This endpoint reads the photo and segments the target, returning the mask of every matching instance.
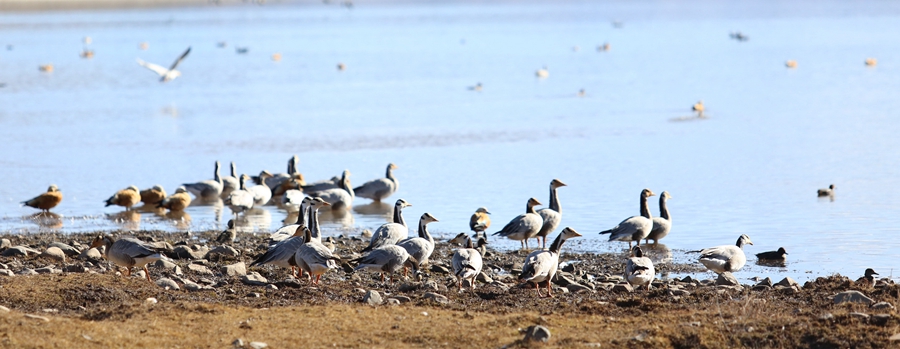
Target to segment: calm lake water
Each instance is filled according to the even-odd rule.
[[[640,189],[671,192],[672,233],[662,241],[676,260],[694,259],[683,251],[734,243],[740,234],[748,234],[756,244],[745,249],[750,261],[738,277],[789,275],[802,280],[837,272],[856,277],[868,266],[889,277],[896,265],[900,228],[900,136],[900,98],[900,2],[762,2],[550,2],[358,3],[351,9],[319,2],[221,7],[0,14],[0,149],[0,232],[24,233],[47,229],[65,232],[130,229],[195,230],[222,229],[231,212],[208,206],[189,207],[190,222],[173,221],[147,212],[123,224],[120,208],[102,206],[113,192],[132,184],[144,188],[160,183],[171,193],[179,184],[212,178],[213,161],[235,161],[240,173],[283,172],[289,156],[298,154],[306,180],[326,179],[349,168],[354,185],[382,176],[389,161],[397,164],[400,190],[395,196],[414,204],[404,214],[409,222],[428,211],[441,220],[429,227],[443,239],[468,229],[468,217],[480,205],[491,209],[495,231],[522,211],[529,196],[548,204],[548,183],[555,177],[570,185],[560,189],[564,223],[586,235],[564,248],[581,251],[624,251],[624,243],[610,243],[598,233],[637,213]],[[50,183],[58,184],[66,198],[53,212],[62,216],[61,226],[42,227],[29,218],[36,210],[17,204],[44,191]],[[323,217],[326,236],[379,226],[387,216],[357,212],[344,218]],[[184,76],[165,84],[135,62],[136,58],[167,66],[190,45],[192,52],[179,68]],[[272,206],[251,214],[246,231],[266,232],[278,228],[287,213]],[[757,267],[753,254],[783,247],[790,253],[786,268]],[[708,118],[691,119],[690,105],[703,99]],[[815,189],[837,184],[835,200],[816,198]],[[517,248],[518,242],[492,239],[493,248]],[[729,32],[740,30],[750,38],[742,43],[729,38]],[[85,46],[95,51],[93,60],[78,57]],[[547,66],[550,78],[536,79],[535,70]],[[53,73],[38,72],[38,65],[53,63]],[[868,56],[879,59],[875,68],[862,64]],[[797,69],[784,68],[788,58],[798,61]],[[611,50],[601,53],[596,48],[607,41]],[[481,82],[481,93],[467,88]]]

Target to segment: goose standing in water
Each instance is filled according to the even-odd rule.
[[[306,243],[299,247],[295,253],[294,259],[300,269],[310,275],[310,282],[313,282],[312,276],[315,276],[314,284],[318,285],[321,275],[331,269],[337,268],[340,258],[333,255],[332,251],[319,240],[312,237],[311,231],[307,229],[305,232],[305,239]]]
[[[369,244],[362,252],[370,251],[384,246],[393,245],[404,239],[408,238],[409,231],[402,215],[402,208],[413,206],[402,199],[398,199],[395,205],[393,213],[393,221],[382,225],[373,233]]]
[[[692,111],[694,111],[698,116],[702,117],[705,110],[705,107],[702,100],[700,100],[692,106]]]
[[[550,200],[549,207],[537,211],[543,220],[542,226],[539,232],[537,233],[538,243],[541,243],[541,239],[543,239],[542,247],[546,249],[546,237],[559,226],[562,217],[561,208],[557,192],[557,188],[566,186],[566,184],[557,179],[553,179],[550,184]]]
[[[140,240],[133,238],[126,238],[116,239],[105,234],[101,234],[96,237],[89,246],[92,248],[97,248],[105,245],[104,256],[108,261],[112,262],[117,266],[126,267],[126,276],[131,276],[131,267],[143,267],[147,280],[152,281],[149,275],[149,271],[146,265],[164,258],[161,254],[157,252],[155,247]]]
[[[545,66],[542,68],[537,70],[535,74],[536,76],[537,77],[542,79],[545,78],[549,77],[549,71],[547,67]]]
[[[640,216],[633,216],[626,219],[621,222],[614,228],[600,232],[600,234],[610,234],[609,241],[626,241],[629,245],[629,250],[632,246],[632,242],[636,241],[638,246],[640,246],[640,241],[648,236],[653,227],[653,223],[647,200],[651,196],[655,195],[650,189],[643,189],[640,196]]]
[[[124,189],[120,190],[106,200],[105,201],[106,207],[113,205],[121,206],[126,208],[126,210],[130,210],[132,206],[136,205],[141,199],[140,192],[138,187],[132,185]]]
[[[233,160],[230,164],[230,175],[222,178],[223,185],[223,189],[220,197],[223,199],[227,198],[233,191],[240,189],[240,183],[238,177],[236,173],[236,166]]]
[[[392,171],[398,168],[395,164],[391,163],[387,166],[385,178],[381,178],[369,181],[353,189],[355,195],[364,198],[370,199],[374,201],[379,202],[395,193],[399,187],[399,181],[394,176]]]
[[[297,173],[292,174],[290,178],[279,185],[272,188],[272,198],[282,196],[288,191],[293,190],[299,190],[302,186],[306,184],[304,177],[301,173],[297,172]]]
[[[351,186],[349,170],[344,170],[342,176],[339,188],[334,188],[316,192],[306,192],[309,196],[322,198],[324,201],[329,202],[334,210],[345,209],[349,210],[352,206],[355,195],[355,191]]]
[[[543,221],[540,215],[534,210],[534,206],[542,205],[536,198],[530,198],[526,205],[526,213],[518,216],[513,219],[499,231],[491,235],[499,235],[514,240],[521,241],[523,249],[528,250],[527,239],[535,236],[540,230],[543,225]]]
[[[252,187],[247,190],[252,193],[254,202],[253,206],[263,206],[267,204],[271,200],[272,196],[272,191],[267,185],[264,179],[270,178],[272,175],[266,171],[263,171],[260,175],[261,180],[261,184]]]
[[[828,188],[820,189],[817,190],[817,195],[820,197],[824,197],[833,196],[834,194],[835,185],[831,184]]]
[[[522,268],[522,271],[518,278],[520,283],[531,282],[535,284],[535,289],[540,297],[543,297],[540,290],[539,285],[542,282],[547,282],[548,297],[553,297],[550,282],[558,270],[560,249],[563,243],[569,238],[583,236],[570,227],[566,227],[557,237],[552,244],[549,250],[540,250],[530,253],[526,258]]]
[[[27,206],[39,209],[45,212],[49,212],[49,210],[57,206],[63,200],[63,195],[55,184],[51,184],[48,188],[46,192],[39,195],[29,200],[21,202],[22,206]]]
[[[485,232],[490,226],[491,222],[490,217],[490,213],[486,207],[479,207],[476,211],[470,218],[469,226],[471,230],[475,233],[474,238],[484,237],[487,238]]]
[[[281,198],[281,206],[289,213],[300,212],[301,206],[304,199],[308,197],[304,194],[302,190],[292,189],[291,190],[287,190]]]
[[[292,176],[296,173],[299,166],[299,159],[297,155],[293,155],[288,162],[287,169],[287,173],[278,173],[274,175],[265,170],[260,173],[260,176],[253,176],[252,179],[254,183],[258,185],[264,183],[270,188],[276,188],[284,182],[290,180]],[[262,174],[263,172],[271,174],[268,179],[262,179]]]
[[[454,274],[458,281],[458,288],[461,293],[462,287],[463,280],[470,280],[471,290],[475,290],[475,279],[481,271],[483,266],[483,254],[478,248],[483,247],[488,241],[483,237],[479,237],[477,248],[473,243],[471,238],[467,238],[465,247],[456,250],[451,260]]]
[[[214,180],[205,180],[200,182],[183,184],[183,185],[187,190],[198,198],[209,199],[219,198],[223,189],[223,182],[220,176],[220,163],[216,160],[215,165]]]
[[[657,245],[659,240],[667,236],[671,229],[672,219],[667,208],[667,199],[671,198],[670,194],[666,191],[664,191],[660,194],[659,203],[660,217],[653,217],[652,220],[653,225],[649,234],[645,239],[645,243],[649,243],[649,240],[654,240],[654,245]]]
[[[254,196],[246,187],[246,183],[250,178],[245,174],[240,176],[240,188],[230,194],[228,198],[225,199],[224,204],[228,206],[236,216],[251,209],[254,204]]]
[[[643,257],[643,252],[639,245],[632,248],[632,255],[626,262],[625,277],[628,283],[638,287],[646,285],[647,290],[650,290],[651,284],[655,277],[655,269],[651,260],[647,257]]]
[[[708,269],[719,274],[726,272],[735,272],[741,269],[746,262],[746,257],[742,248],[744,244],[753,244],[748,235],[742,234],[738,239],[735,245],[725,245],[713,247],[701,250],[699,261]]]
[[[154,207],[167,197],[167,195],[164,189],[161,185],[154,185],[153,187],[140,191],[140,200],[144,206]]]
[[[340,188],[342,179],[342,176],[335,176],[330,179],[319,181],[302,185],[301,187],[304,192],[317,192],[335,188]]]
[[[438,220],[429,213],[424,213],[420,218],[418,226],[418,237],[408,238],[398,243],[397,245],[405,249],[417,262],[419,268],[421,268],[423,264],[427,263],[434,250],[435,245],[433,238],[427,229],[427,224],[434,222],[438,222]],[[408,269],[404,267],[404,275],[408,277]]]
[[[777,251],[769,251],[756,254],[758,260],[775,261],[784,261],[788,254],[784,248],[780,247]]]
[[[363,269],[381,273],[381,282],[384,282],[384,273],[390,273],[390,283],[394,282],[393,274],[403,267],[411,267],[416,273],[418,270],[418,262],[402,247],[395,245],[386,245],[372,250],[366,255],[351,261],[359,264],[353,269],[356,271]]]
[[[174,194],[161,201],[157,206],[159,208],[165,208],[175,212],[182,212],[189,206],[192,201],[191,197],[184,186],[179,186],[176,190]]]

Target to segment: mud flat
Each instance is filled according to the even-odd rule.
[[[251,262],[265,250],[267,235],[240,235],[228,250],[210,242],[218,232],[185,233],[135,232],[136,237],[160,243],[173,262],[150,266],[152,283],[138,275],[123,277],[105,261],[94,259],[84,250],[94,234],[44,234],[1,236],[0,277],[0,334],[0,344],[5,347],[86,347],[90,345],[122,347],[229,347],[236,344],[247,348],[264,343],[270,347],[478,347],[635,347],[692,348],[755,347],[879,348],[900,345],[900,323],[894,308],[900,297],[900,286],[879,279],[874,285],[837,275],[821,278],[799,285],[789,280],[760,280],[753,285],[729,285],[723,280],[672,279],[656,283],[652,290],[632,290],[619,281],[624,256],[611,254],[565,254],[560,260],[581,262],[567,265],[554,285],[555,298],[538,298],[534,290],[514,282],[524,253],[491,251],[476,290],[459,292],[446,268],[453,246],[440,242],[430,265],[418,275],[383,284],[376,275],[335,270],[326,274],[318,287],[289,276],[287,271],[269,266],[249,268],[246,273],[258,273],[265,281],[249,281],[239,271],[228,274],[225,266]],[[366,245],[359,235],[335,238],[336,253],[347,258]],[[547,328],[552,335],[545,345],[523,341],[523,330],[535,324]],[[74,247],[65,260],[41,255],[53,241]],[[691,271],[695,265],[660,265],[661,270]],[[27,255],[7,251],[25,249]]]

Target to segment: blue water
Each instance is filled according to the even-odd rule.
[[[352,9],[316,3],[154,9],[0,14],[0,139],[4,140],[0,158],[0,233],[134,229],[191,230],[221,229],[230,216],[228,209],[200,205],[187,209],[190,221],[175,221],[144,212],[134,223],[115,218],[121,210],[101,203],[117,190],[133,184],[145,188],[161,183],[170,193],[182,183],[211,178],[213,161],[236,162],[240,173],[283,172],[288,158],[297,153],[306,180],[326,179],[350,168],[354,185],[383,175],[388,162],[397,163],[401,197],[413,204],[404,214],[411,222],[427,211],[441,220],[429,227],[443,238],[467,230],[468,217],[480,205],[491,209],[495,230],[523,211],[529,196],[548,204],[548,183],[556,177],[570,185],[560,189],[564,222],[586,236],[566,247],[580,251],[622,251],[623,243],[608,243],[598,233],[637,213],[640,189],[671,192],[672,233],[663,241],[677,260],[691,260],[682,251],[733,243],[740,234],[748,234],[756,244],[745,249],[750,255],[784,246],[790,254],[787,268],[756,267],[753,256],[738,277],[790,275],[802,279],[835,273],[859,276],[867,266],[889,277],[896,266],[900,159],[900,125],[893,116],[900,107],[900,4],[891,2],[848,3],[844,2],[541,2],[400,2],[358,3]],[[36,211],[17,204],[41,192],[51,183],[58,184],[66,198],[53,212],[62,216],[61,226],[40,226],[28,217]],[[326,236],[377,227],[387,219],[384,215],[355,213],[340,219],[324,215]],[[184,76],[165,84],[135,62],[136,58],[167,66],[190,45],[191,54],[179,67]],[[244,230],[264,232],[278,228],[287,213],[270,205],[250,216]],[[838,188],[834,200],[816,198],[815,191],[834,182]],[[706,119],[693,118],[689,107],[702,98],[707,108]],[[750,37],[745,43],[729,39],[727,33],[739,30]],[[494,240],[494,248],[516,248],[519,242]],[[81,59],[78,54],[86,47],[95,51],[94,59]],[[547,66],[550,78],[536,79],[535,70]],[[38,65],[53,63],[53,73],[38,72]],[[879,59],[876,67],[863,66],[868,56]],[[799,62],[795,70],[783,66],[789,58]],[[607,41],[612,50],[600,53],[596,48]],[[248,54],[236,54],[235,47],[248,47]],[[466,88],[482,82],[481,93]]]

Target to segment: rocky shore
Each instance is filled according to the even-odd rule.
[[[622,281],[625,255],[610,254],[562,254],[562,271],[553,284],[555,298],[538,298],[533,289],[515,282],[525,252],[489,252],[474,290],[457,291],[448,260],[455,246],[439,242],[430,265],[417,274],[398,278],[395,283],[381,282],[377,275],[350,271],[349,264],[325,274],[319,286],[311,285],[305,278],[295,279],[286,270],[270,266],[247,268],[254,258],[266,251],[268,235],[239,234],[235,243],[224,245],[214,243],[216,231],[193,234],[141,231],[133,235],[156,244],[170,258],[149,266],[152,282],[145,280],[142,270],[135,269],[131,277],[124,277],[101,257],[101,251],[86,246],[96,234],[37,234],[0,236],[0,344],[15,347],[83,346],[86,341],[121,347],[121,339],[149,347],[209,347],[265,345],[275,347],[320,346],[357,347],[481,347],[532,346],[545,340],[548,347],[833,347],[883,347],[900,344],[900,324],[894,307],[900,297],[900,287],[883,278],[872,284],[834,275],[800,284],[788,277],[780,280],[762,279],[745,286],[727,274],[716,279],[674,278],[655,282],[651,290],[635,290]],[[356,233],[332,239],[337,254],[349,260],[368,242]],[[681,273],[697,271],[697,265],[658,264],[659,271]]]

